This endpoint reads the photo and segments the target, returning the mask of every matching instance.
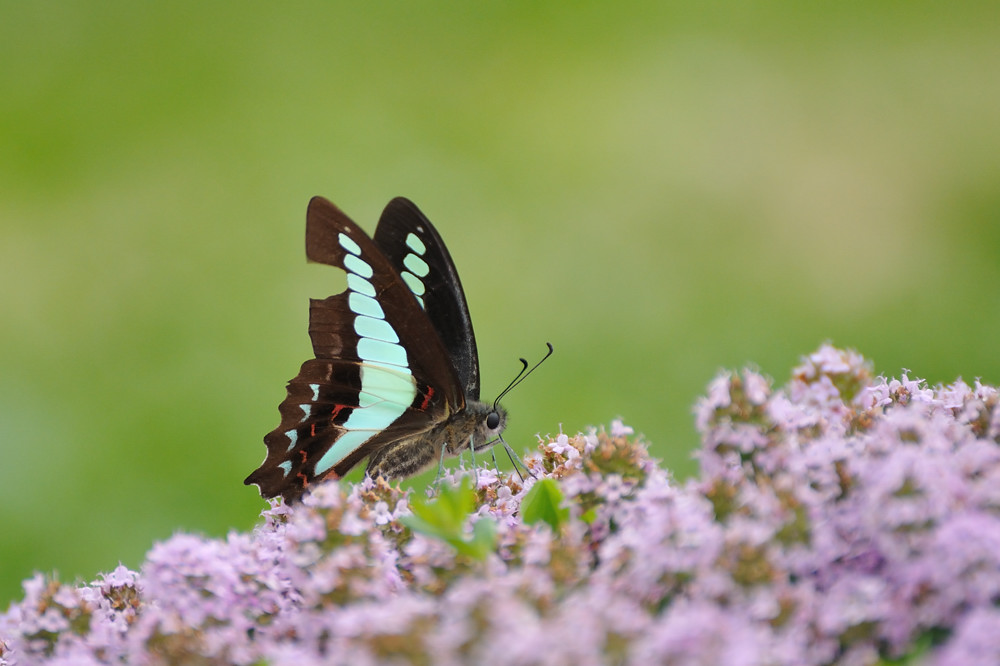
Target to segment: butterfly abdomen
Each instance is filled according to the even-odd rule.
[[[399,479],[411,476],[425,470],[444,457],[454,457],[472,449],[482,451],[491,447],[498,439],[506,424],[506,412],[501,408],[475,401],[470,401],[464,410],[457,412],[427,432],[403,439],[383,448],[371,457],[366,471],[372,477],[381,476],[387,479]],[[496,427],[490,427],[490,414],[496,414]]]

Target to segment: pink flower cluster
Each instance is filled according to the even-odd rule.
[[[643,444],[620,421],[601,432],[547,439],[526,461],[532,474],[525,481],[486,469],[454,471],[442,483],[473,478],[478,506],[464,520],[468,535],[479,520],[495,524],[479,536],[496,539],[484,558],[473,556],[438,536],[412,527],[410,494],[382,482],[320,485],[300,506],[271,505],[254,532],[213,539],[180,534],[154,547],[138,573],[120,567],[89,585],[68,585],[40,575],[24,582],[25,598],[0,616],[0,664],[352,664],[769,664],[877,664],[909,657],[930,664],[1000,663],[1000,418],[998,389],[977,383],[930,388],[918,380],[877,378],[859,355],[826,346],[804,359],[785,388],[774,390],[769,379],[749,370],[716,378],[698,408],[700,477],[678,484],[649,457]],[[551,512],[549,521],[526,522],[530,489],[542,480],[552,480],[568,513]]]

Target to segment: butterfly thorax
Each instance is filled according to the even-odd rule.
[[[495,444],[506,425],[506,411],[500,406],[471,400],[466,403],[465,409],[453,413],[447,418],[427,431],[401,440],[381,450],[372,456],[367,467],[367,473],[373,477],[380,476],[390,479],[405,478],[429,468],[443,457],[454,457],[472,449],[477,452],[489,449]]]

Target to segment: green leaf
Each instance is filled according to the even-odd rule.
[[[521,505],[521,511],[524,522],[528,524],[534,524],[540,521],[546,522],[554,531],[558,530],[560,525],[566,522],[569,517],[569,509],[561,506],[563,499],[562,493],[554,479],[547,478],[536,482],[528,492]]]
[[[461,542],[455,546],[460,552],[480,561],[485,559],[494,549],[496,544],[496,526],[495,522],[489,519],[482,518],[473,525],[473,534],[470,540]]]
[[[950,632],[940,629],[930,629],[917,637],[909,651],[897,658],[883,658],[878,661],[878,666],[919,666],[927,661],[927,656],[934,647],[945,642]]]
[[[463,478],[459,486],[444,486],[436,499],[430,502],[417,498],[411,499],[410,508],[414,515],[401,518],[401,522],[412,530],[443,541],[454,547],[459,553],[478,560],[483,560],[494,550],[496,543],[496,527],[492,520],[484,517],[475,523],[471,537],[466,535],[465,525],[476,504],[476,496],[467,477]]]

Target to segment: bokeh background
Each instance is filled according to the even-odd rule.
[[[396,194],[413,198],[442,231],[462,275],[479,339],[486,397],[508,382],[522,357],[537,358],[551,340],[557,354],[509,398],[511,443],[529,449],[537,433],[572,432],[622,416],[681,477],[694,473],[691,406],[718,370],[752,363],[783,382],[794,363],[825,341],[858,349],[889,375],[905,369],[932,382],[1000,378],[1000,2],[937,3],[916,1],[878,3],[589,2],[3,3],[0,36],[0,606],[20,595],[20,581],[37,569],[84,581],[119,564],[137,567],[152,543],[182,529],[217,536],[251,527],[264,503],[241,481],[265,455],[261,437],[276,425],[285,383],[308,355],[307,298],[341,290],[339,271],[304,263],[304,213],[309,197],[322,193],[371,231],[384,204]]]

